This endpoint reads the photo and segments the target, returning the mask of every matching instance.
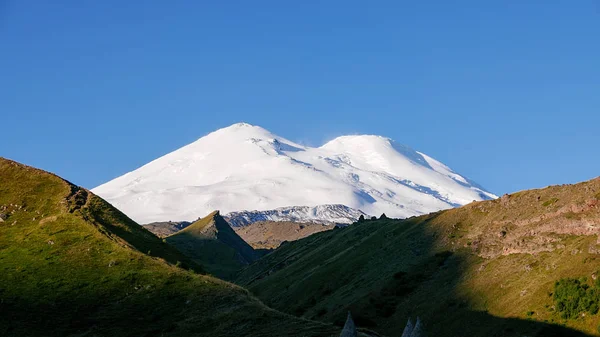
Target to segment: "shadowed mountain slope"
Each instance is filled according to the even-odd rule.
[[[319,233],[284,245],[244,270],[238,281],[274,308],[308,318],[343,324],[347,312],[351,311],[357,325],[390,335],[400,334],[409,317],[422,317],[427,335],[435,336],[580,336],[596,333],[600,320],[600,315],[581,312],[575,319],[565,319],[554,301],[555,282],[564,278],[586,278],[590,284],[600,270],[600,247],[597,242],[600,231],[600,178],[583,183],[521,192],[490,201],[475,202],[460,208],[402,220],[385,219],[359,222],[345,228]]]
[[[265,336],[336,336],[340,330],[329,325],[300,319],[272,310],[253,297],[244,289],[226,282],[179,268],[175,264],[199,271],[200,267],[88,191],[46,172],[0,158],[0,336],[237,336],[242,335]]]
[[[222,278],[230,278],[235,272],[239,271],[242,267],[251,263],[257,259],[257,254],[252,247],[239,236],[220,215],[217,210],[204,218],[198,220],[193,223],[182,230],[166,238],[167,242],[175,247],[184,254],[206,267],[208,271]]]

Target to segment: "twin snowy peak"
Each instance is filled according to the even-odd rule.
[[[91,190],[108,201],[139,223],[176,220],[194,220],[216,210],[226,213],[244,214],[255,210],[259,215],[270,214],[280,220],[288,221],[287,215],[301,217],[300,221],[350,222],[361,214],[379,215],[383,213],[391,217],[409,217],[497,197],[472,181],[458,174],[437,160],[385,137],[369,135],[347,136],[338,137],[319,147],[303,146],[276,135],[260,127],[244,123],[239,123],[213,132],[192,143],[159,158],[133,171]],[[342,205],[344,209],[330,205]]]

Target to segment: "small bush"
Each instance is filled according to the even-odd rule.
[[[555,203],[560,199],[557,198],[552,198],[548,200],[543,203],[542,206],[547,207],[554,204]]]
[[[576,318],[582,313],[596,314],[599,310],[600,296],[600,291],[599,282],[595,282],[594,286],[590,287],[585,278],[580,279],[568,278],[559,280],[555,284],[555,289],[553,297],[557,312],[560,313],[561,317],[567,319],[572,319]]]

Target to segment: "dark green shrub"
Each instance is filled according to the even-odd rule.
[[[585,279],[564,278],[556,282],[553,297],[557,312],[560,313],[561,317],[567,319],[572,319],[576,318],[582,313],[596,314],[599,310],[600,300],[600,289],[598,286],[598,282],[595,282],[594,286],[590,287]]]
[[[557,198],[552,198],[548,200],[543,203],[542,206],[547,207],[554,204],[555,203],[560,199]]]

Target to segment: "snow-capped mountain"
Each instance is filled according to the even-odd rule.
[[[316,222],[329,225],[342,224],[350,224],[356,221],[362,215],[366,217],[369,216],[363,212],[344,205],[337,204],[333,205],[319,205],[314,207],[304,206],[299,206],[283,207],[272,210],[256,211],[242,211],[229,213],[223,216],[232,227],[242,227],[260,221],[277,221],[300,222],[306,223],[309,222]]]
[[[161,157],[133,171],[91,190],[140,223],[175,220],[192,220],[216,210],[226,213],[245,210],[270,210],[282,207],[341,204],[374,215],[385,213],[391,217],[407,217],[462,205],[472,201],[497,197],[473,182],[461,176],[433,158],[384,137],[368,135],[339,137],[317,148],[299,145],[257,126],[241,123],[213,132],[188,145]]]

